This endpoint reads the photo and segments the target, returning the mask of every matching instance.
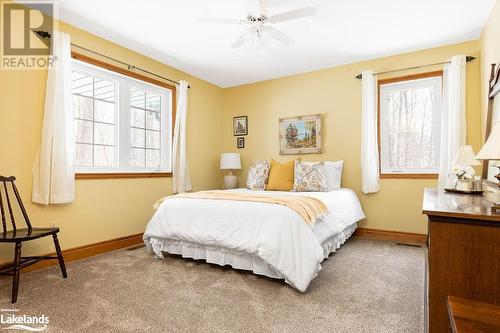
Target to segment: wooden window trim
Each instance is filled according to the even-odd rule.
[[[378,81],[377,94],[378,103],[377,110],[377,135],[379,155],[379,170],[381,179],[438,179],[439,174],[403,174],[405,173],[397,174],[383,174],[381,171],[381,125],[380,94],[381,86],[387,84],[399,82],[408,81],[426,78],[437,77],[443,77],[443,70],[437,70],[439,71],[434,71],[416,74],[413,74],[399,77],[384,79]]]
[[[438,179],[439,174],[405,174],[401,173],[403,174],[380,174],[380,178],[383,179]]]
[[[71,54],[73,59],[77,60],[117,73],[164,88],[171,90],[172,100],[172,138],[173,138],[176,115],[176,86],[148,77],[114,65],[101,61],[74,51],[72,51]],[[130,172],[127,173],[123,172],[117,172],[115,173],[76,173],[74,178],[78,180],[101,179],[115,179],[138,178],[155,178],[172,177],[172,172],[136,172],[138,173]]]
[[[142,178],[159,178],[172,177],[172,173],[168,172],[159,172],[155,173],[79,173],[75,174],[75,179],[80,180],[103,179],[119,179]]]

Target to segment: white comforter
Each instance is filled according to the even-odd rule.
[[[327,206],[330,212],[323,220],[318,222],[312,227],[306,224],[296,212],[285,206],[266,203],[218,200],[175,198],[164,201],[151,219],[144,234],[144,240],[147,247],[155,252],[158,257],[162,257],[162,239],[177,240],[208,246],[223,247],[257,256],[269,264],[271,268],[285,277],[285,281],[304,293],[310,282],[318,273],[325,256],[322,246],[328,239],[365,217],[358,199],[351,189],[341,189],[330,192],[308,192],[299,194],[321,199]],[[296,195],[300,193],[258,191],[258,195]],[[233,191],[249,191],[244,188]]]

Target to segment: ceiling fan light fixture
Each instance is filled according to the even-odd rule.
[[[272,24],[295,20],[315,15],[316,11],[316,7],[306,7],[288,11],[269,16],[262,13],[266,13],[263,6],[262,0],[259,1],[260,11],[260,15],[255,15],[249,8],[246,20],[230,19],[200,18],[201,21],[209,23],[236,24],[246,24],[250,26],[231,46],[231,48],[239,48],[250,39],[252,45],[257,48],[263,48],[263,34],[268,35],[283,45],[286,46],[293,44],[293,39],[284,33],[272,26]]]

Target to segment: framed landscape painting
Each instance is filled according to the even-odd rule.
[[[312,115],[289,118],[283,118],[279,120],[280,126],[280,154],[284,155],[293,154],[308,154],[321,153],[321,114]]]

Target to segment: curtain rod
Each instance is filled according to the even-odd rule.
[[[174,80],[165,77],[155,73],[133,65],[131,65],[115,58],[105,55],[101,53],[73,43],[70,45],[86,51],[100,56],[110,60],[116,62],[125,66],[130,70],[138,70],[153,76],[157,77],[175,84],[179,85],[180,83]],[[39,31],[34,31],[36,34],[42,38],[46,38],[49,39],[51,38],[51,34],[49,32],[38,30]],[[190,88],[190,86],[187,87]]]
[[[402,71],[410,70],[428,67],[446,64],[450,64],[450,61],[444,61],[446,62],[442,62],[424,65],[406,68],[399,69],[382,72],[372,74],[374,75],[380,75],[385,74]],[[466,56],[466,62],[468,62],[472,61],[476,59],[476,57],[470,56]],[[355,78],[360,79],[362,79],[362,74],[358,74]]]

